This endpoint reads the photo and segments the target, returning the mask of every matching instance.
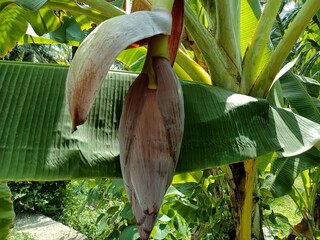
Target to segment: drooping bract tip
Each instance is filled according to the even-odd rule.
[[[73,123],[72,122],[71,133],[73,133],[77,130],[77,126]]]

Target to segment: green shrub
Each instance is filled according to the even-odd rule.
[[[150,239],[166,239],[170,240],[187,239],[234,239],[235,226],[228,195],[227,186],[223,179],[224,174],[220,171],[216,174],[212,174],[208,171],[196,173],[196,180],[189,182],[185,179],[172,185],[168,190],[159,213],[157,222]],[[138,232],[134,219],[130,204],[128,202],[122,179],[96,179],[98,180],[71,181],[67,188],[67,194],[64,204],[64,210],[60,218],[63,223],[76,229],[91,239],[118,239],[135,240],[140,238]]]
[[[54,182],[9,182],[8,184],[11,190],[13,197],[14,208],[16,213],[27,211],[34,211],[45,215],[53,218],[57,218],[62,212],[63,205],[62,207],[63,200],[66,194],[66,189],[67,181],[58,181]]]

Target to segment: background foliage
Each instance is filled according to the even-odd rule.
[[[56,218],[62,213],[63,207],[62,202],[66,195],[66,185],[69,183],[66,181],[54,182],[9,182],[8,185],[10,188],[12,194],[14,207],[15,211],[18,212],[30,211],[39,212],[47,216],[51,217]]]
[[[261,211],[265,211],[264,222],[273,238],[284,238],[285,234],[292,237],[319,236],[318,189],[319,175],[319,150],[315,147],[311,148],[319,138],[319,102],[320,50],[319,14],[313,17],[285,60],[292,68],[275,83],[266,100],[247,97],[215,87],[192,83],[183,82],[188,115],[187,128],[182,157],[185,161],[181,161],[177,171],[183,172],[228,164],[258,156],[259,177],[257,198]],[[7,103],[0,105],[0,134],[2,142],[0,149],[0,175],[2,180],[37,180],[104,177],[109,176],[120,176],[117,161],[116,127],[126,89],[136,75],[112,72],[101,91],[87,123],[76,135],[70,135],[69,118],[64,100],[64,81],[67,69],[59,66],[9,63],[4,61],[0,65],[0,102]],[[108,12],[94,11],[73,1],[0,1],[0,21],[5,23],[0,28],[0,51],[2,55],[13,48],[3,59],[10,60],[65,64],[69,63],[76,47],[96,25],[105,19],[123,13],[119,10]],[[183,239],[187,238],[234,239],[236,211],[231,207],[230,190],[227,184],[227,170],[223,167],[190,174],[177,176],[164,201],[157,224],[152,236],[156,239]],[[94,181],[74,181],[67,187],[63,213],[60,220],[95,238],[136,239],[138,235],[123,189],[123,182],[119,179],[100,178]],[[205,83],[210,79],[198,66],[211,71],[213,83],[226,88],[213,73],[218,70],[209,65],[212,59],[204,54],[214,39],[200,40],[196,31],[203,28],[215,38],[224,38],[210,14],[215,12],[215,6],[210,6],[208,1],[189,0],[186,15],[187,30],[183,38],[185,49],[178,54],[175,69],[180,78]],[[16,208],[31,208],[48,214],[62,210],[60,201],[65,192],[63,183],[55,195],[47,191],[58,183],[10,183],[13,190]],[[272,51],[279,43],[290,25],[301,9],[303,1],[283,1],[272,29],[271,40],[273,45],[263,45],[262,63],[255,69],[256,74],[268,60]],[[258,1],[241,1],[241,26],[251,26],[241,30],[241,54],[245,53],[261,12]],[[144,60],[145,48],[125,50],[118,58],[121,63],[115,64],[116,68],[139,72]],[[291,198],[296,206],[299,216],[293,223],[287,214],[276,212],[277,198],[284,195]],[[39,36],[26,33],[28,22]],[[44,45],[40,43],[59,43],[74,45]],[[306,224],[303,219],[308,221],[308,229],[300,228]],[[291,229],[291,233],[283,230],[284,226]],[[114,1],[119,7],[124,1]],[[105,124],[108,115],[111,125]],[[107,141],[107,150],[101,146]],[[80,214],[79,218],[71,217]]]

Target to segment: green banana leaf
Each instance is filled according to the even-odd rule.
[[[290,71],[281,77],[280,81],[284,97],[287,98],[290,104],[291,108],[294,108],[300,115],[305,117],[315,122],[320,123],[320,112],[313,99],[308,93],[307,88],[303,84],[303,80],[305,83],[308,79],[301,76],[295,74]],[[319,97],[319,84],[317,85],[314,83],[312,86],[313,89],[317,89],[318,91],[315,97]],[[310,85],[310,79],[309,82]]]
[[[301,154],[294,157],[284,158],[279,158],[275,160],[272,164],[271,168],[270,173],[267,177],[262,187],[268,189],[271,193],[273,197],[280,197],[290,193],[292,189],[292,186],[297,176],[302,172],[307,169],[319,166],[320,164],[320,152],[315,148],[311,148],[311,149]]]
[[[22,37],[23,35],[27,30],[28,25],[21,13],[22,9],[21,10],[18,6],[14,6],[8,5],[1,11],[0,18],[1,25],[0,26],[0,56],[6,55],[7,51],[8,51],[14,47],[16,41]],[[16,22],[13,22],[12,19],[16,19]]]
[[[1,11],[3,7],[11,3],[14,3],[28,10],[32,11],[36,11],[44,5],[47,1],[48,0],[35,0],[31,1],[19,0],[1,0],[0,3],[0,9]]]
[[[1,6],[0,11],[0,20],[1,24],[0,29],[0,56],[5,55],[10,49],[14,47],[16,42],[27,32],[28,24],[30,24],[35,32],[39,35],[43,35],[44,34],[55,30],[61,26],[61,23],[59,19],[52,10],[46,7],[41,8],[39,11],[30,11],[25,9],[14,3],[8,3],[8,1],[0,1]],[[25,2],[26,4],[22,7],[28,7],[28,9],[38,6],[36,3],[32,4],[33,3],[28,4],[24,1],[15,1],[20,3]]]
[[[135,79],[137,75],[123,72],[110,72],[92,108],[86,123],[80,127],[75,133],[71,134],[71,121],[65,100],[65,84],[68,68],[64,66],[0,61],[0,180],[53,180],[106,177],[120,177],[119,150],[117,135],[117,130],[122,108],[123,99],[131,82]],[[320,125],[284,109],[271,108],[266,100],[254,98],[230,92],[217,87],[196,83],[181,81],[184,95],[186,117],[185,126],[185,132],[177,172],[187,172],[237,162],[276,151],[287,157],[299,154],[311,148],[320,137]]]
[[[0,182],[0,239],[7,239],[9,235],[10,227],[10,226],[13,222],[15,215],[11,198],[11,193],[9,188],[6,183],[2,182]]]
[[[10,1],[4,0],[0,0],[0,56],[3,56],[15,46],[16,42],[33,43],[44,43],[42,42],[52,43],[51,38],[60,42],[67,42],[73,45],[78,45],[83,40],[85,32],[81,31],[92,29],[92,24],[96,25],[108,18],[115,16],[119,14],[119,10],[110,4],[106,3],[113,10],[106,13],[102,13],[97,10],[94,10],[90,8],[81,8],[75,1],[69,0],[36,0],[32,1],[14,0]],[[26,34],[28,27],[28,23],[38,36],[42,36],[42,39],[36,36],[34,38],[31,36]],[[44,36],[42,35],[52,32],[52,36]],[[43,38],[49,39],[46,42]],[[61,29],[57,32],[54,32],[58,29]]]
[[[83,41],[86,36],[85,31],[82,31],[76,20],[74,18],[70,18],[65,16],[62,17],[64,24],[59,28],[49,33],[50,39],[60,43],[66,43],[70,45],[74,45],[78,44]]]
[[[281,157],[272,162],[270,173],[265,182],[263,188],[268,189],[274,197],[279,197],[290,193],[295,179],[304,170],[315,167],[320,165],[320,154],[319,150],[315,148],[311,148],[310,150],[296,156],[287,158]],[[290,104],[290,107],[296,111],[299,115],[309,119],[317,123],[320,123],[320,115],[319,108],[317,105],[318,100],[308,94],[308,89],[314,96],[319,97],[319,83],[314,80],[292,73],[292,71],[289,71],[280,78],[279,82],[281,85],[283,95]]]

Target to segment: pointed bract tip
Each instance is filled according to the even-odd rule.
[[[149,237],[155,224],[157,217],[157,212],[155,212],[150,214],[146,213],[143,213],[143,219],[136,221],[138,225],[138,229],[140,236],[141,239],[145,239],[145,240],[149,239]],[[141,213],[137,214],[140,215]],[[139,209],[138,211],[140,211]]]
[[[150,216],[145,216],[148,218],[149,218],[147,221],[151,221],[151,226],[148,226],[148,229],[144,229],[145,225],[146,224],[138,225],[138,229],[140,236],[141,239],[144,240],[148,240],[153,228],[154,224],[156,220],[156,215],[155,217],[153,216],[152,215],[151,219]]]
[[[149,232],[145,231],[141,225],[138,225],[138,229],[140,236],[141,240],[148,240],[151,233],[152,232]]]
[[[77,126],[73,123],[75,122],[72,122],[71,133],[73,133],[77,130]]]
[[[75,109],[71,115],[72,122],[72,126],[71,129],[72,133],[76,131],[78,126],[82,125],[86,120],[86,114],[82,114],[81,116],[81,111],[80,111],[77,109]]]

